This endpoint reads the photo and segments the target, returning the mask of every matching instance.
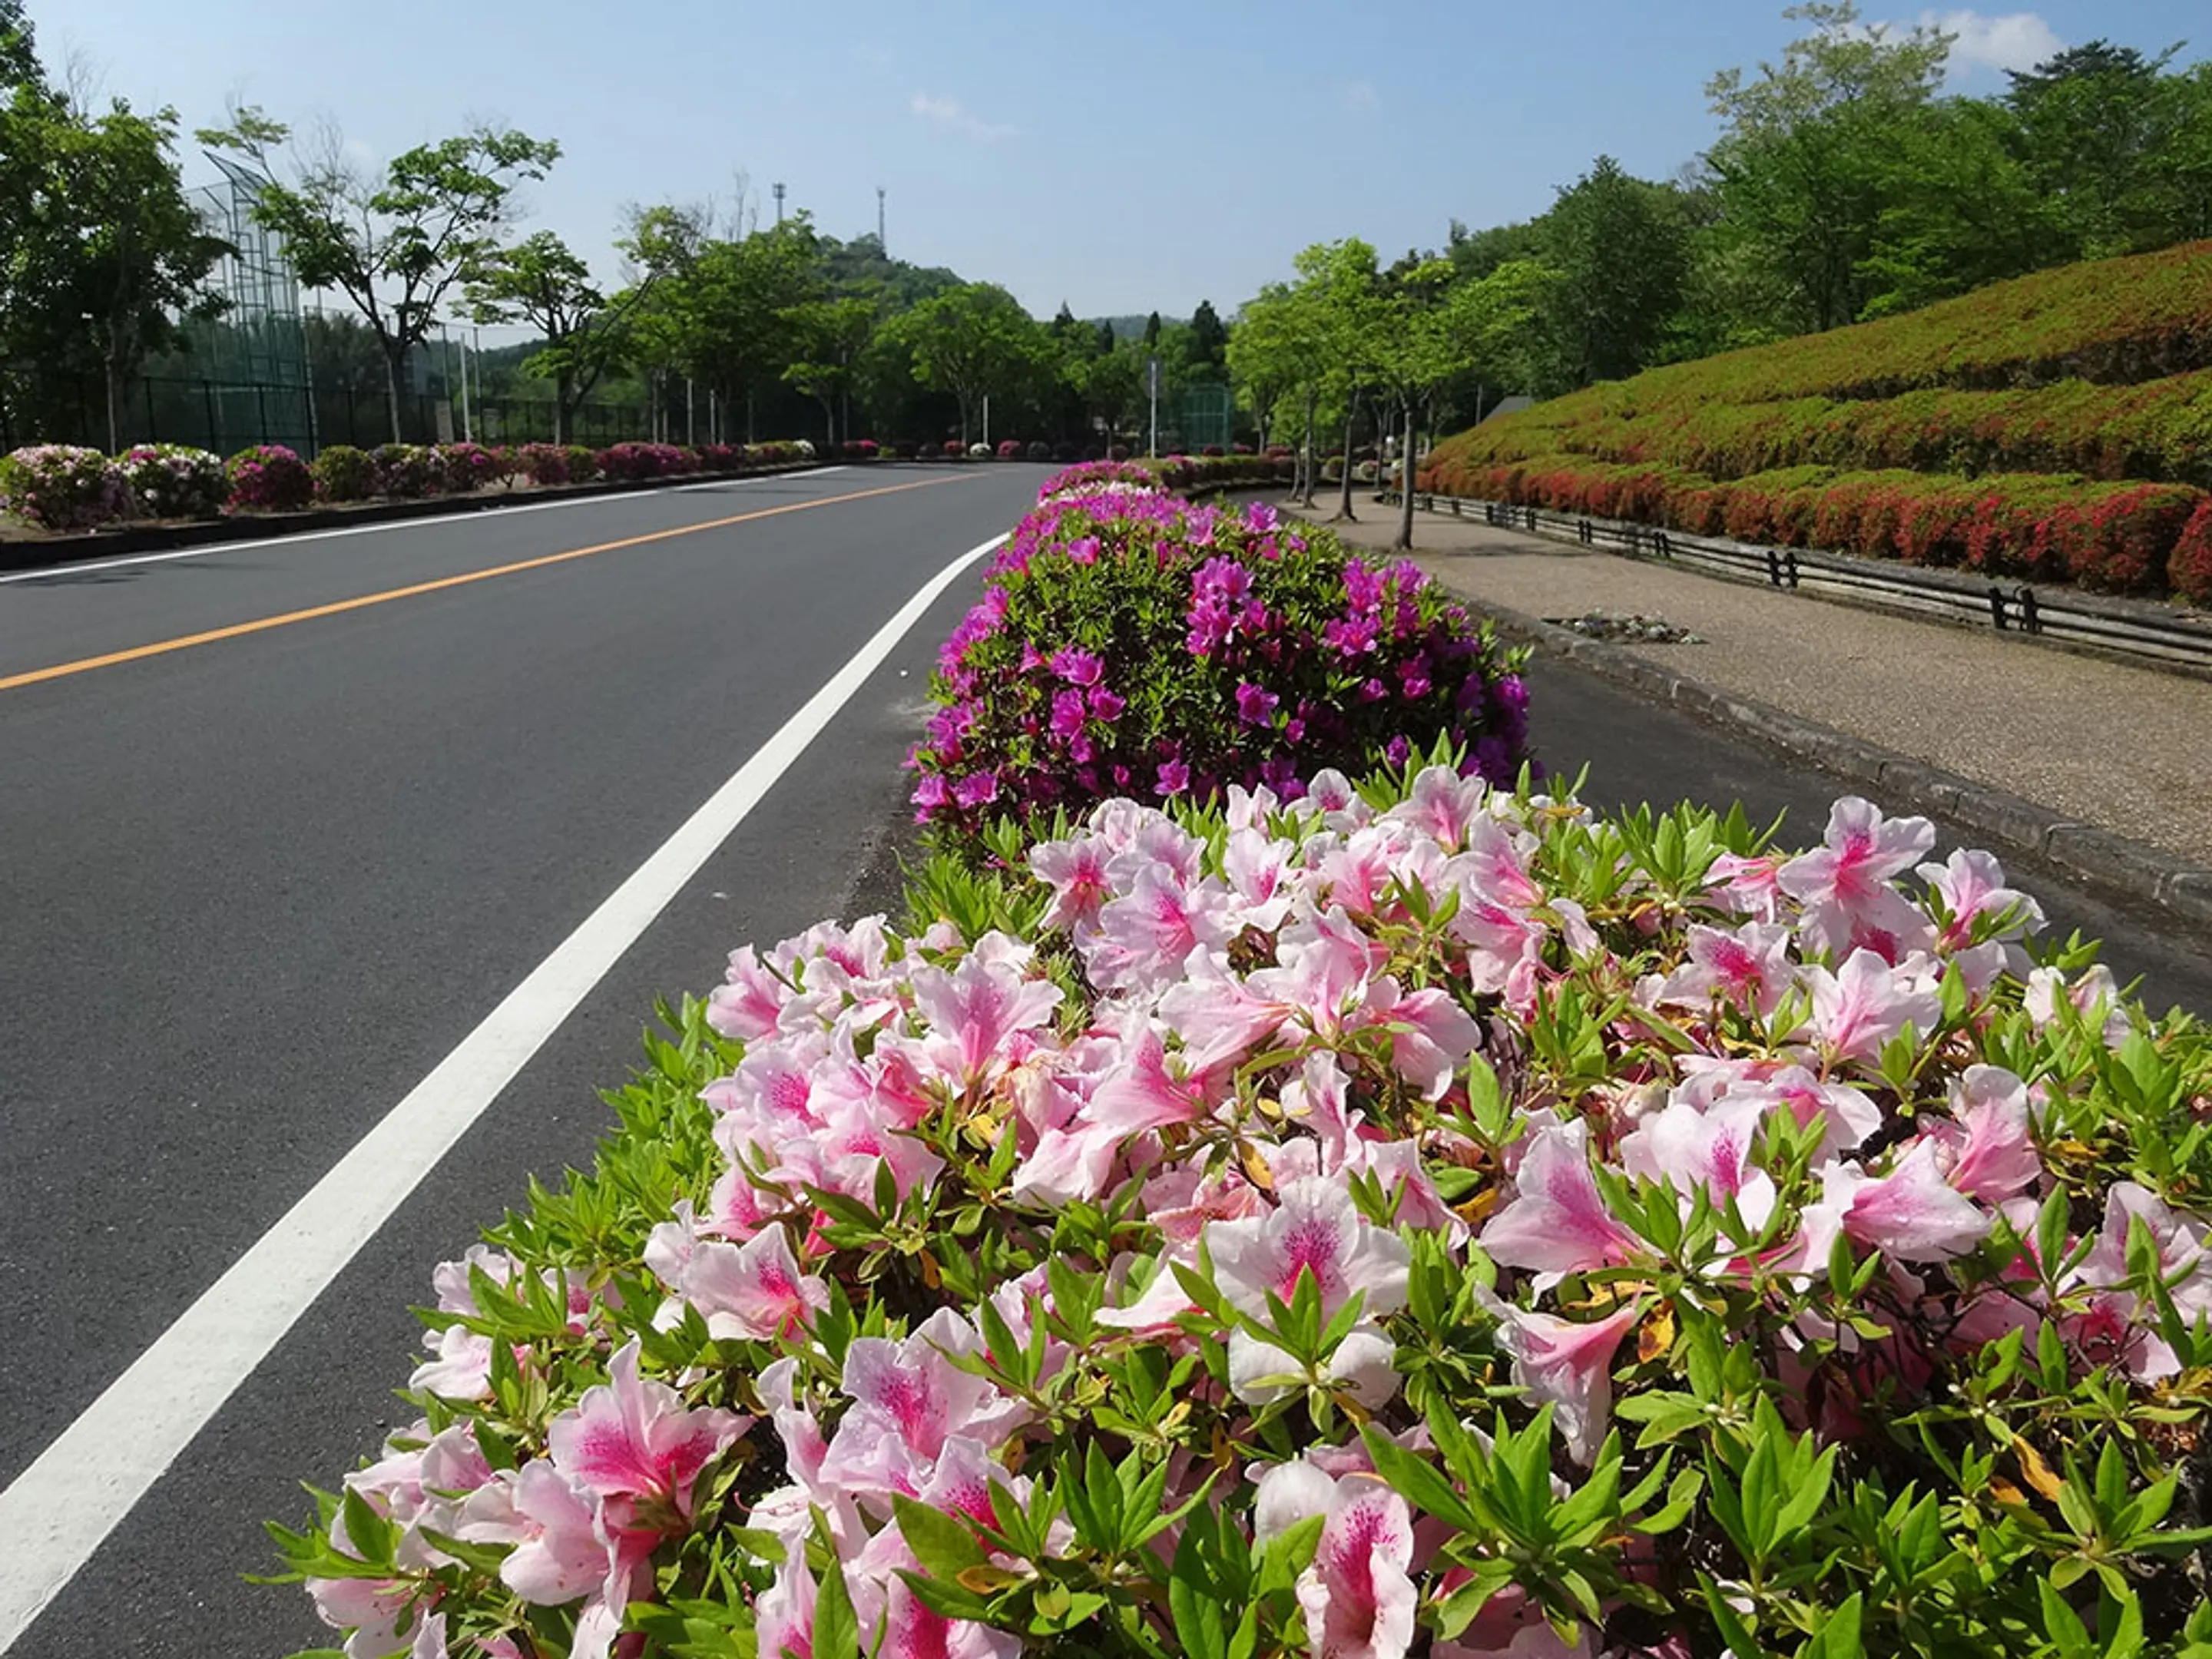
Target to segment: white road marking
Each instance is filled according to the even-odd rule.
[[[1000,535],[955,559],[921,588],[699,809],[14,1480],[0,1495],[0,1539],[6,1540],[7,1565],[0,1572],[0,1655],[6,1652],[255,1368],[855,694],[934,601],[971,565],[1007,539]]]
[[[325,540],[450,524],[458,520],[489,521],[524,514],[634,500],[638,497],[767,482],[772,479],[722,477],[675,487],[665,491],[622,491],[549,501],[521,501],[510,505],[464,509],[452,513],[295,533],[288,536],[213,542],[202,546],[103,560],[67,562],[19,572],[0,574],[0,585],[69,577],[105,570]],[[771,476],[775,479],[817,477],[848,470],[841,464]]]

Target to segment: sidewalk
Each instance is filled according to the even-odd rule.
[[[2212,684],[2000,637],[1758,587],[1422,511],[1414,525],[1415,561],[1476,608],[1558,622],[1596,611],[1656,616],[1697,635],[1698,643],[1622,642],[1586,655],[1606,672],[1639,662],[1656,692],[1674,676],[1844,735],[1843,744],[1810,745],[1826,761],[1826,748],[1893,750],[2075,825],[2087,825],[2166,855],[2165,860],[2212,869]],[[1399,514],[1362,494],[1355,500],[1358,524],[1330,526],[1359,546],[1385,550],[1395,534]],[[1723,716],[1758,713],[1717,705],[1692,685],[1671,695]],[[2049,819],[2017,837],[2056,857]],[[1307,516],[1324,521],[1335,503],[1326,497]],[[1541,709],[1535,710],[1534,738],[1542,745]],[[1540,629],[1554,648],[1571,641]]]

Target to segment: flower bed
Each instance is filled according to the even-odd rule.
[[[1724,535],[1756,544],[1835,549],[1918,563],[1959,566],[1996,574],[2073,582],[2092,591],[2145,594],[2174,592],[2198,602],[2212,600],[2212,586],[2199,557],[2179,557],[2185,529],[2212,495],[2183,484],[2094,481],[2033,474],[1949,477],[1899,470],[1842,474],[1823,467],[1796,467],[1725,482],[1646,464],[1594,462],[1576,456],[1549,456],[1481,467],[1447,458],[1431,462],[1419,481],[1425,489],[1555,511],[1635,520],[1702,535]]]
[[[118,461],[129,494],[131,515],[159,520],[209,518],[219,515],[231,491],[222,459],[208,452],[181,445],[156,444],[135,447]]]
[[[1443,743],[1495,782],[1513,779],[1525,761],[1525,695],[1510,654],[1411,563],[1372,566],[1323,532],[1285,526],[1261,503],[1238,513],[1186,502],[1158,489],[1139,464],[1105,462],[1070,468],[1046,482],[1040,506],[1022,521],[987,572],[985,596],[945,645],[931,688],[939,709],[910,757],[918,816],[942,834],[974,835],[994,815],[1083,809],[1108,794],[1206,796],[1233,783],[1295,791],[1299,779],[1328,764],[1401,763]]]
[[[94,528],[122,516],[129,510],[130,493],[122,468],[98,451],[65,445],[41,445],[18,449],[0,460],[0,507],[40,528],[63,532]]]
[[[2033,945],[2040,916],[1985,854],[1936,855],[1930,826],[1840,801],[1821,846],[1790,856],[1743,823],[1687,809],[1613,819],[1436,769],[1402,783],[1316,775],[1300,801],[1236,793],[1224,811],[1110,801],[1000,876],[935,861],[904,933],[876,917],[732,956],[726,983],[657,1038],[592,1172],[544,1194],[437,1274],[413,1422],[279,1545],[354,1657],[752,1654],[1517,1655],[2191,1654],[2209,1642],[2201,1462],[2212,1297],[2205,1216],[2212,1053],[2201,1027],[2147,1019],[2081,946]]]

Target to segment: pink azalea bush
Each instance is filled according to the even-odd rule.
[[[125,516],[131,510],[130,491],[122,469],[99,451],[66,445],[37,445],[17,449],[0,459],[0,508],[39,528],[59,531],[89,529]]]
[[[984,597],[944,646],[931,689],[939,708],[910,757],[918,817],[940,831],[970,834],[997,816],[1085,807],[1109,794],[1206,797],[1231,785],[1267,786],[1295,798],[1302,779],[1326,765],[1401,764],[1443,739],[1493,782],[1513,779],[1525,763],[1525,697],[1517,661],[1412,564],[1372,565],[1323,532],[1279,523],[1272,508],[1255,503],[1240,512],[1189,503],[1161,491],[1144,468],[1105,462],[1058,473],[989,567]]]
[[[131,516],[155,519],[210,519],[220,515],[231,489],[222,458],[206,451],[175,444],[150,444],[134,447],[117,461],[129,494]]]
[[[310,506],[313,499],[315,481],[308,465],[295,452],[282,445],[261,445],[234,453],[225,465],[230,483],[228,507],[233,511],[297,511]]]
[[[437,446],[435,451],[441,486],[447,493],[471,493],[503,481],[508,475],[508,464],[502,452],[471,442]]]
[[[602,450],[595,456],[595,476],[613,480],[635,480],[674,476],[699,470],[696,456],[672,444],[625,442]]]
[[[1820,846],[1792,855],[1710,811],[1620,817],[1431,768],[1402,782],[1317,776],[1300,801],[1237,790],[1221,811],[1111,799],[999,875],[939,859],[917,884],[909,931],[875,917],[732,956],[726,981],[658,1039],[596,1166],[437,1273],[414,1421],[280,1545],[354,1658],[667,1653],[1586,1656],[2200,1653],[2209,1641],[2201,1446],[2212,1344],[2206,1181],[2212,1176],[2212,1042],[2191,1020],[2148,1018],[2081,946],[2039,944],[2039,912],[1985,853],[1936,850],[1929,825],[1840,801]]]

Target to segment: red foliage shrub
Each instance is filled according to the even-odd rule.
[[[2172,587],[2181,597],[2200,605],[2212,605],[2212,498],[2200,503],[2185,524],[2168,558],[2167,574]]]

